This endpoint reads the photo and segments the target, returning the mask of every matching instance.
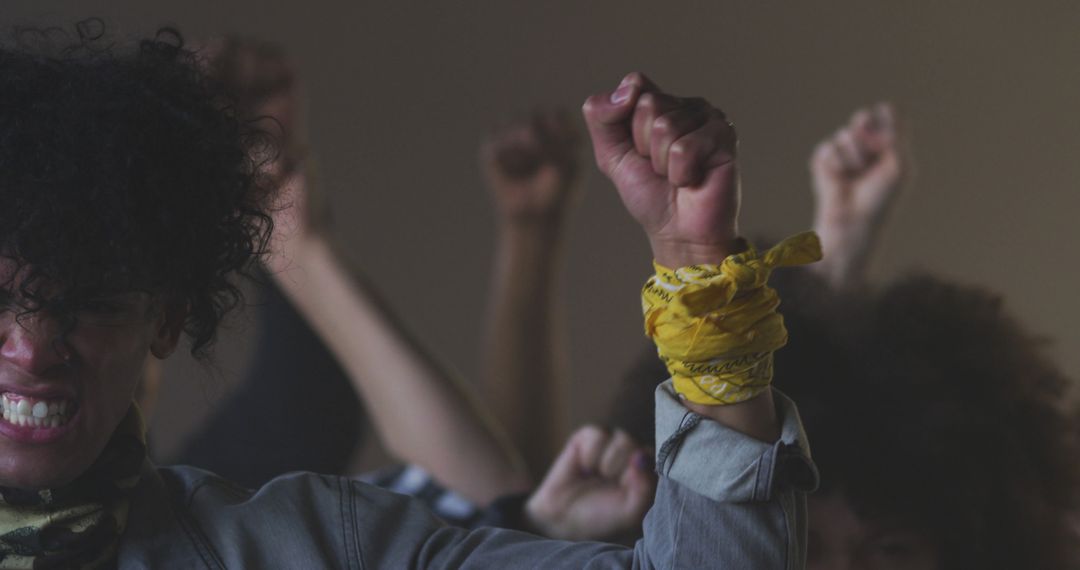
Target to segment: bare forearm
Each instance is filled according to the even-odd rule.
[[[366,401],[380,435],[390,450],[402,459],[425,467],[442,483],[477,502],[485,503],[500,495],[524,489],[528,482],[521,462],[490,417],[486,417],[465,386],[423,350],[371,291],[370,287],[349,273],[324,238],[301,238],[288,269],[274,274],[276,280],[347,370],[354,385]]]
[[[554,223],[549,225],[508,225],[500,228],[482,358],[484,391],[515,444],[524,451],[526,461],[534,475],[542,474],[566,438],[569,421],[567,415],[568,393],[564,343],[559,333],[564,329],[558,299],[558,276],[561,259],[561,226]]]
[[[840,290],[859,288],[864,282],[866,270],[877,240],[877,233],[872,228],[848,227],[841,223],[818,220],[814,225],[815,232],[819,235],[822,244],[823,260],[810,266],[810,270],[821,276],[833,289]]]

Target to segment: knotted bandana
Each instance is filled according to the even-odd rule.
[[[646,333],[656,343],[659,355],[671,374],[676,391],[692,402],[704,404],[732,404],[751,399],[769,388],[773,374],[773,352],[786,344],[787,335],[782,316],[776,311],[780,301],[775,291],[766,285],[770,273],[776,267],[807,264],[821,259],[820,241],[814,232],[806,232],[786,239],[760,255],[751,245],[743,252],[729,256],[719,265],[696,265],[672,270],[654,263],[656,274],[647,281],[642,294]]]
[[[89,470],[69,485],[56,489],[30,490],[0,487],[0,569],[43,569],[47,568],[84,569],[100,568],[113,562],[120,539],[125,529],[129,507],[129,492],[137,484],[146,452],[144,425],[138,408],[134,404]]]

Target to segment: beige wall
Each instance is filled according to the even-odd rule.
[[[493,233],[490,210],[475,168],[475,146],[485,129],[535,104],[577,106],[589,92],[609,88],[628,70],[640,69],[679,94],[699,94],[721,104],[741,127],[745,186],[744,231],[779,236],[806,227],[810,205],[804,159],[814,142],[837,126],[855,105],[890,97],[907,113],[915,138],[919,174],[891,223],[874,274],[883,279],[911,268],[928,269],[999,290],[1026,324],[1055,340],[1056,355],[1074,377],[1080,375],[1080,275],[1076,252],[1080,206],[1080,5],[1072,2],[785,2],[503,1],[427,3],[314,0],[294,2],[188,0],[184,3],[5,0],[0,6],[0,23],[65,23],[84,15],[104,15],[124,33],[143,33],[159,23],[173,22],[193,36],[235,30],[278,40],[296,55],[308,86],[312,142],[352,260],[364,266],[431,346],[469,375],[474,373]],[[590,168],[585,197],[572,222],[568,294],[576,418],[591,418],[610,394],[610,380],[640,345],[637,288],[649,269],[647,247],[604,180]],[[233,331],[221,347],[217,377],[181,358],[172,362],[155,436],[167,452],[243,368],[243,332]]]

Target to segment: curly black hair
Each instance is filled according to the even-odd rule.
[[[110,41],[100,20],[87,20],[77,25],[74,34],[55,29],[16,29],[10,42],[0,45],[0,216],[0,254],[23,272],[19,290],[25,312],[47,310],[70,321],[83,305],[103,296],[137,290],[163,295],[169,302],[188,308],[185,329],[194,355],[205,358],[224,314],[239,303],[242,295],[233,280],[265,250],[273,223],[265,211],[271,189],[249,149],[262,136],[239,117],[220,83],[207,77],[195,52],[185,49],[181,35],[175,29],[163,28],[152,38],[121,45]]]
[[[822,478],[822,492],[843,496],[863,518],[900,522],[937,542],[945,569],[1016,569],[1049,570],[1069,567],[1075,560],[1075,537],[1070,518],[1077,512],[1080,480],[1076,414],[1069,400],[1071,383],[1044,354],[1044,341],[1030,334],[1005,312],[1000,298],[979,288],[958,285],[925,275],[905,277],[879,291],[832,296],[806,276],[785,301],[790,344],[775,355],[776,386],[797,401]]]

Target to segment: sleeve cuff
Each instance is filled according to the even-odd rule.
[[[778,416],[782,424],[780,439],[771,443],[758,440],[692,412],[682,405],[669,379],[656,388],[656,440],[659,444],[656,461],[658,474],[669,478],[690,490],[713,500],[723,502],[768,501],[778,489],[791,488],[807,493],[817,488],[819,474],[810,457],[810,450],[795,404],[779,391],[773,390]]]

